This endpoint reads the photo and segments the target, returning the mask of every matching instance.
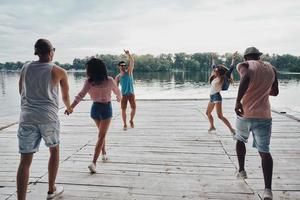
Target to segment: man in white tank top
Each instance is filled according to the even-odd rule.
[[[18,133],[19,149],[21,156],[19,167],[17,173],[17,190],[18,200],[25,200],[29,176],[29,172],[34,153],[38,151],[42,137],[47,147],[49,147],[50,153],[49,164],[48,162],[49,185],[47,199],[52,199],[63,193],[63,186],[54,186],[59,164],[59,136],[60,126],[58,116],[58,92],[58,88],[60,85],[63,101],[69,113],[72,113],[69,97],[69,85],[66,71],[52,62],[55,50],[49,40],[43,39],[39,39],[35,44],[35,53],[39,58],[39,60],[27,63],[23,66],[20,77],[19,84],[19,92],[21,96],[21,109]]]

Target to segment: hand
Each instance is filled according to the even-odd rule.
[[[124,49],[125,54],[130,55],[130,54],[129,50],[126,50]]]
[[[235,61],[238,55],[238,54],[237,50],[236,52],[234,52],[232,56],[232,60],[234,60]]]
[[[64,113],[64,114],[69,115],[72,113],[73,113],[73,108],[69,107],[71,108],[67,108]]]
[[[216,59],[217,58],[216,53],[211,53],[211,55],[212,59]]]
[[[241,103],[242,102],[236,102],[235,109],[235,111],[237,115],[242,117],[244,113],[243,106]]]

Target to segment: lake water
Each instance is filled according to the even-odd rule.
[[[157,73],[134,73],[135,83],[135,91],[137,99],[207,99],[209,94],[209,84],[207,84],[208,75],[207,73],[193,72],[161,72]],[[300,74],[279,74],[279,82],[280,92],[277,97],[271,97],[271,102],[272,108],[279,111],[286,112],[299,118],[300,118],[300,102],[298,99],[300,92]],[[18,86],[19,72],[6,72],[2,71],[0,74],[0,117],[15,116],[19,114],[20,106],[19,108],[20,100],[18,92]],[[86,76],[84,72],[69,72],[70,91],[71,101],[73,98],[81,88]],[[233,87],[231,86],[228,91],[223,91],[221,95],[225,98],[232,98],[236,97],[238,85],[237,82]],[[109,74],[114,77],[116,74]]]

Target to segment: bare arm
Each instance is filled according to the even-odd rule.
[[[233,53],[232,57],[232,61],[229,69],[226,73],[226,77],[227,75],[228,79],[231,75],[234,69],[234,67],[237,55],[238,52],[236,51],[237,52]]]
[[[237,98],[236,100],[235,111],[238,116],[242,116],[244,113],[243,106],[241,102],[241,101],[249,86],[250,80],[250,78],[248,70],[248,63],[242,63],[241,66],[240,72],[241,78],[239,87],[238,92]]]
[[[54,66],[52,71],[53,77],[53,83],[55,84],[59,84],[61,89],[62,98],[63,102],[66,107],[66,109],[68,112],[68,114],[72,113],[73,111],[70,104],[69,92],[69,88],[68,77],[66,71],[62,68],[58,66]]]
[[[234,65],[237,57],[238,52],[237,51],[233,53],[232,58],[231,66]]]
[[[119,85],[119,76],[121,75],[117,75],[115,78],[115,82],[117,85],[118,87]]]
[[[121,98],[121,94],[120,90],[117,85],[115,81],[115,80],[112,79],[112,89],[117,98],[117,101],[120,102]]]
[[[18,87],[20,96],[22,92],[23,82],[22,84],[23,80],[23,78],[24,74],[23,76],[24,72],[24,67],[25,69],[24,65],[21,70],[19,81],[18,85],[19,89]]]
[[[84,98],[90,89],[91,85],[88,82],[88,80],[86,80],[83,87],[76,97],[75,98],[71,105],[71,108],[74,109],[79,102]]]
[[[22,88],[22,78],[23,80],[22,76],[22,74],[19,79],[19,93],[21,96]]]
[[[132,74],[134,67],[134,59],[130,53],[129,50],[124,50],[124,51],[127,55],[129,59],[129,65],[127,70],[129,74]]]
[[[212,63],[211,67],[213,70],[216,66],[215,62],[216,56],[216,54],[214,53],[211,54]]]
[[[277,96],[279,94],[278,81],[277,73],[275,68],[273,68],[275,75],[275,79],[272,85],[271,90],[269,95],[272,96]]]

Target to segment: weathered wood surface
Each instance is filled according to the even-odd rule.
[[[219,120],[215,119],[217,130],[217,134],[207,134],[208,122],[205,116],[205,112],[207,101],[183,100],[170,101],[138,101],[138,108],[135,123],[136,127],[123,132],[121,121],[119,105],[113,101],[114,117],[106,139],[109,162],[98,161],[98,174],[91,175],[88,171],[87,167],[91,160],[97,136],[97,131],[93,122],[89,117],[90,102],[82,102],[71,116],[65,116],[60,112],[61,124],[61,162],[57,179],[57,184],[63,184],[65,188],[64,196],[59,199],[84,199],[88,200],[97,199],[124,199],[129,200],[134,199],[149,200],[157,199],[166,200],[189,199],[261,199],[263,184],[263,179],[258,152],[251,147],[252,143],[251,138],[247,146],[246,169],[249,177],[246,181],[236,179],[234,174],[237,167],[235,144],[227,129]],[[294,120],[273,112],[273,133],[271,145],[271,150],[274,160],[273,188],[275,199],[300,199],[300,123]],[[0,130],[0,199],[16,199],[15,176],[19,159],[17,139],[16,135],[18,124]],[[32,164],[30,182],[28,190],[28,199],[36,200],[45,199],[47,188],[47,173],[48,151],[42,141],[40,150],[35,156]],[[234,125],[235,117],[233,110],[234,100],[224,100],[223,112]]]

